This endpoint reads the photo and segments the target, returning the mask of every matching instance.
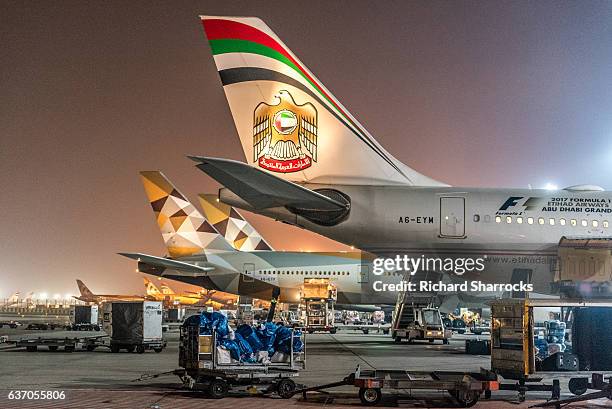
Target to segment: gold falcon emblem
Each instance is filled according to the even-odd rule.
[[[259,103],[254,111],[253,132],[253,148],[254,161],[258,162],[259,166],[269,171],[286,173],[299,171],[310,167],[313,161],[317,162],[317,111],[313,104],[309,102],[298,106],[289,92],[282,89],[275,97],[279,102],[271,105],[264,102]]]

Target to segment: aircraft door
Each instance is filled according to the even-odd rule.
[[[244,263],[243,270],[243,281],[246,282],[253,282],[253,276],[255,268],[255,265],[252,263]]]
[[[369,267],[367,264],[363,264],[360,266],[359,277],[359,283],[368,283],[369,281]]]
[[[440,237],[461,238],[465,238],[465,198],[461,197],[440,197]]]

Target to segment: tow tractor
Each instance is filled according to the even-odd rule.
[[[440,312],[438,308],[414,304],[400,303],[396,308],[391,334],[395,342],[399,343],[404,339],[411,343],[414,340],[428,340],[431,344],[437,340],[441,340],[443,344],[448,344],[453,332],[444,326]]]

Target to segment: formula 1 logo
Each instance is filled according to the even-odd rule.
[[[299,171],[310,167],[313,161],[317,162],[317,111],[313,104],[308,102],[298,106],[289,92],[282,89],[275,98],[279,102],[270,105],[264,102],[259,103],[254,111],[253,128],[253,159],[261,167],[269,171],[287,173]]]
[[[542,198],[536,197],[509,197],[500,207],[497,212],[497,214],[505,214],[508,212],[520,212],[533,210],[538,208]],[[519,204],[522,200],[523,204]]]

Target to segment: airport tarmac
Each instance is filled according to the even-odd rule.
[[[306,403],[298,396],[289,400],[254,397],[230,397],[219,401],[204,399],[197,393],[182,390],[179,379],[171,374],[136,382],[144,374],[158,374],[176,369],[178,358],[178,333],[172,332],[165,334],[169,346],[159,354],[150,351],[143,354],[121,352],[114,355],[104,348],[93,352],[78,351],[73,353],[41,351],[29,353],[0,343],[0,361],[2,365],[0,376],[0,408],[154,408],[231,408],[334,407],[344,408],[359,404],[356,388],[345,386],[334,389],[331,396],[311,394]],[[298,382],[310,386],[341,380],[359,365],[365,368],[474,371],[489,367],[489,356],[464,355],[464,339],[470,335],[456,335],[449,345],[423,343],[395,344],[390,337],[380,334],[364,334],[357,332],[307,335],[307,369],[301,373]],[[411,399],[406,391],[402,391],[402,398],[390,393],[385,396],[382,406],[403,407],[453,407],[453,401],[446,392],[432,393],[415,392]],[[546,398],[547,394],[530,394],[526,403],[517,405],[513,392],[494,393],[492,401],[479,401],[477,408],[526,407]],[[7,399],[11,390],[65,391],[65,399],[60,401],[17,401]],[[21,329],[0,329],[0,335],[8,335],[11,340],[23,337],[52,336],[56,337],[97,335],[101,333],[93,332],[43,331],[34,333]],[[574,407],[605,407],[609,402],[591,401]],[[562,381],[565,396],[569,396],[564,382]]]

